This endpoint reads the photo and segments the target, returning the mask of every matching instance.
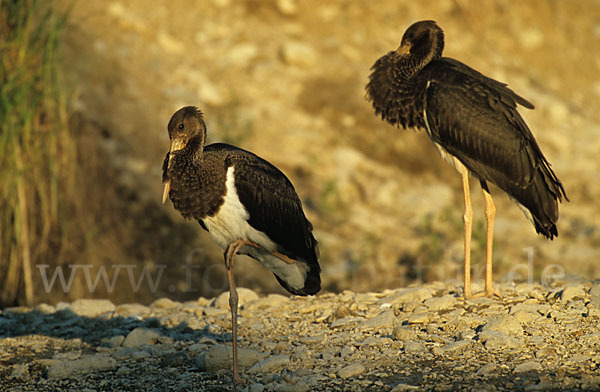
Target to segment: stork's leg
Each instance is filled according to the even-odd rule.
[[[468,171],[465,168],[462,172],[461,171],[464,197],[464,213],[463,217],[464,225],[464,295],[465,299],[471,298],[471,269],[470,265],[471,247],[472,224],[473,214],[470,192]]]
[[[241,247],[249,243],[242,240],[238,240],[228,245],[224,253],[225,263],[228,277],[230,292],[229,301],[232,319],[232,339],[233,361],[233,380],[234,384],[244,382],[239,375],[238,366],[237,343],[237,320],[238,298],[233,271],[233,258],[237,253]]]
[[[495,295],[501,298],[503,297],[498,291],[493,288],[492,271],[492,261],[493,239],[494,222],[496,210],[493,200],[486,183],[482,181],[481,185],[485,203],[485,211],[487,227],[486,230],[486,265],[485,288],[484,295],[487,297],[492,297]]]

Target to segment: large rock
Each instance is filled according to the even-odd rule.
[[[112,312],[115,310],[115,305],[111,301],[104,299],[78,299],[69,305],[68,308],[72,311],[79,316],[92,318],[100,316],[100,315]]]

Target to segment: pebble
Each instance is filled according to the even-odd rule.
[[[404,349],[405,353],[413,354],[422,353],[425,351],[425,346],[421,343],[417,341],[408,341],[404,343]]]
[[[436,297],[430,298],[424,301],[425,306],[427,306],[430,311],[439,311],[451,309],[457,302],[457,298],[452,295],[445,295],[441,297]]]
[[[237,287],[238,301],[238,307],[242,307],[248,303],[259,299],[258,295],[252,290],[241,287]],[[216,298],[212,305],[217,308],[229,310],[229,291],[225,291]]]
[[[280,47],[280,55],[284,63],[302,68],[307,68],[312,66],[316,62],[317,56],[312,46],[306,43],[298,41],[287,41]]]
[[[413,340],[416,338],[416,333],[413,328],[402,326],[398,326],[393,329],[392,334],[392,339],[404,341]]]
[[[70,377],[77,374],[81,374],[96,371],[106,370],[117,367],[117,362],[114,358],[104,355],[98,354],[75,360],[63,360],[57,362],[48,368],[47,375],[48,379],[63,378]]]
[[[519,336],[523,335],[523,329],[520,324],[513,315],[506,314],[506,315],[493,316],[489,318],[486,324],[482,327],[482,332],[487,332],[492,331],[499,332],[514,336]]]
[[[575,299],[580,299],[585,297],[585,286],[582,284],[570,284],[560,292],[560,296],[561,300],[566,302],[571,301]]]
[[[365,372],[366,370],[364,366],[361,363],[357,362],[352,364],[351,364],[341,369],[337,372],[337,376],[344,379],[357,376]]]
[[[476,374],[482,376],[487,376],[497,371],[498,367],[495,363],[488,363],[480,368],[477,372]]]
[[[232,365],[233,351],[232,346],[228,345],[215,345],[206,350],[201,357],[202,367],[207,371],[212,372],[223,369],[231,369]],[[238,362],[240,367],[251,367],[264,358],[264,354],[255,350],[238,346]]]
[[[248,373],[252,374],[255,373],[263,373],[268,372],[284,367],[288,365],[290,361],[290,356],[281,354],[269,357],[258,362],[248,369]]]
[[[154,330],[142,327],[138,327],[131,331],[124,340],[122,344],[123,347],[135,347],[143,345],[152,345],[156,343],[159,336],[158,332]]]
[[[479,341],[485,344],[485,348],[493,350],[500,350],[508,348],[518,348],[523,345],[523,341],[514,337],[510,336],[503,332],[493,331],[484,331],[479,334]]]
[[[391,328],[393,323],[395,319],[394,310],[388,309],[380,313],[376,316],[370,319],[368,319],[360,323],[359,327],[360,329],[369,330],[369,329],[378,330],[384,328]]]
[[[421,303],[425,300],[432,297],[434,290],[430,288],[420,287],[413,288],[406,288],[398,290],[393,294],[380,300],[380,303],[398,304],[417,303]]]
[[[154,301],[150,306],[151,308],[164,309],[171,309],[177,307],[181,305],[181,303],[173,301],[168,298],[164,297]]]
[[[107,313],[112,313],[115,309],[115,305],[111,301],[104,299],[78,299],[69,305],[68,308],[74,313],[79,316],[85,317],[94,318]]]
[[[530,360],[522,363],[518,365],[513,369],[514,373],[524,373],[536,371],[541,371],[542,368],[540,363],[534,360]]]

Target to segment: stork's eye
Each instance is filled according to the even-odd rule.
[[[180,125],[179,123],[178,129],[180,129],[180,130],[184,128],[184,124],[182,122]]]

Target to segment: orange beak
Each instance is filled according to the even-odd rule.
[[[171,165],[171,160],[173,152],[181,150],[186,146],[186,141],[179,139],[172,139],[170,146],[170,152],[168,166],[167,171]],[[165,204],[168,198],[170,190],[170,186],[171,180],[169,179],[165,182],[162,199],[162,204]]]
[[[402,55],[406,55],[410,54],[410,51],[412,47],[412,45],[408,43],[403,43],[396,51],[397,53]]]

